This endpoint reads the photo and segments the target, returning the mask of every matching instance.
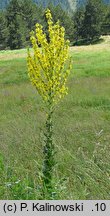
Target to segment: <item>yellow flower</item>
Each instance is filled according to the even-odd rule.
[[[31,36],[30,38],[32,45],[34,53],[35,54],[31,55],[29,49],[28,51],[28,55],[27,59],[28,65],[28,71],[29,77],[32,83],[36,88],[39,94],[40,94],[44,101],[48,101],[51,99],[55,105],[66,93],[67,95],[67,90],[68,90],[66,86],[67,79],[71,69],[71,65],[70,61],[67,61],[70,59],[69,54],[69,41],[64,39],[65,33],[65,29],[59,25],[59,20],[57,23],[53,24],[52,16],[50,11],[48,8],[46,11],[46,15],[48,26],[49,41],[47,41],[47,39],[46,35],[43,31],[43,26],[37,23],[36,26],[35,32],[33,31],[31,32]]]

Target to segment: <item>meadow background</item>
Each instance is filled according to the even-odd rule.
[[[104,36],[100,44],[75,47],[70,47],[70,52],[72,57],[73,65],[68,82],[69,94],[58,104],[54,114],[54,142],[57,153],[56,158],[57,163],[55,167],[53,182],[55,190],[53,193],[53,199],[110,199],[110,111],[110,36]],[[41,182],[41,172],[43,153],[42,155],[43,139],[43,131],[46,117],[43,102],[30,82],[27,73],[27,67],[26,60],[27,52],[25,48],[20,50],[6,51],[0,51],[0,89],[0,107],[1,115],[0,119],[1,127],[0,158],[0,199],[39,199],[39,194]]]

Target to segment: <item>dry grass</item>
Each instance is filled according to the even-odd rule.
[[[20,49],[22,50],[17,50],[9,51],[11,50],[1,51],[0,54],[0,58],[2,61],[15,59],[18,58],[25,58],[27,55],[27,50],[25,49]]]
[[[99,51],[99,52],[103,50],[105,51],[109,49],[110,49],[110,36],[102,36],[101,39],[103,39],[103,42],[99,44],[84,46],[75,46],[70,48],[71,51],[79,52],[86,51],[94,52]]]

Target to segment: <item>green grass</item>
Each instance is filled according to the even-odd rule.
[[[96,45],[93,50],[88,48],[83,50],[77,47],[71,50],[71,53],[73,61],[73,68],[68,81],[69,93],[57,106],[54,116],[54,141],[57,153],[56,158],[57,163],[55,167],[53,182],[56,194],[55,199],[110,199],[110,156],[110,71],[110,50],[108,45],[107,50],[103,47],[98,49]],[[28,78],[25,54],[26,50],[20,50],[18,51],[4,51],[0,52],[0,56],[2,56],[0,64],[1,88],[1,107],[0,105],[1,113],[1,128],[0,159],[0,199],[39,199],[39,193],[41,181],[42,154],[43,138],[43,133],[46,116],[45,115],[44,106],[40,97],[32,86]]]

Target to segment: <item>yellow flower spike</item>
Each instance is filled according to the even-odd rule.
[[[47,21],[51,19],[52,19],[52,17],[50,9],[47,9],[46,11],[46,15]]]
[[[70,59],[69,54],[69,41],[64,38],[65,34],[65,30],[64,27],[61,27],[58,20],[54,25],[53,22],[51,13],[49,9],[47,9],[46,12],[46,17],[48,25],[48,27],[49,41],[47,41],[46,35],[43,31],[43,26],[37,23],[36,26],[35,32],[33,31],[31,32],[31,36],[30,38],[32,45],[34,53],[33,57],[32,54],[31,56],[29,49],[28,51],[28,55],[27,59],[28,65],[28,71],[29,77],[32,83],[36,88],[39,94],[40,94],[44,101],[48,101],[50,96],[53,103],[54,104],[56,104],[63,96],[67,94],[66,82],[71,69],[71,64],[69,60]]]

